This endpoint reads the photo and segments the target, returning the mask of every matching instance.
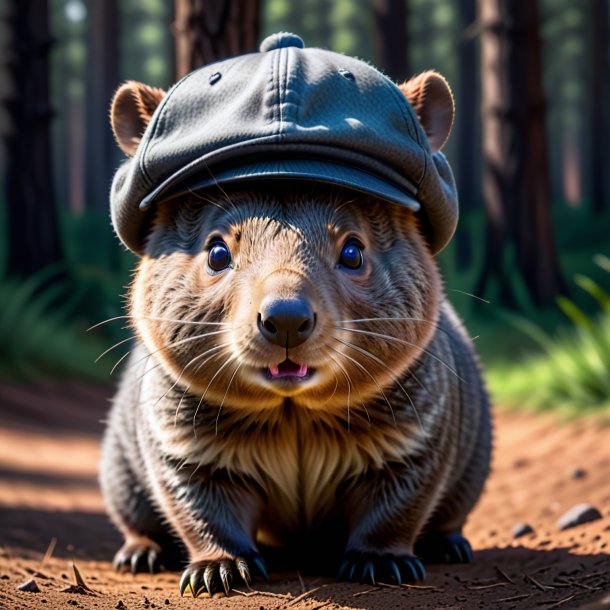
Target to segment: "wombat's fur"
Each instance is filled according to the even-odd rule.
[[[291,183],[281,188],[273,187],[191,195],[159,209],[132,286],[129,310],[137,340],[112,408],[103,447],[101,482],[109,513],[126,540],[115,561],[136,571],[169,562],[175,540],[189,551],[180,591],[230,591],[231,584],[256,572],[266,575],[265,560],[279,556],[283,566],[305,563],[315,570],[332,567],[341,577],[359,581],[409,582],[425,577],[418,558],[462,563],[471,559],[470,545],[460,532],[488,477],[491,437],[488,401],[472,345],[443,293],[439,272],[412,211],[336,188]],[[295,314],[303,319],[291,327]]]

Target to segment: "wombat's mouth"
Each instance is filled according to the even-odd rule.
[[[269,366],[265,371],[268,378],[272,380],[286,378],[297,378],[302,379],[309,378],[313,372],[313,369],[310,369],[306,363],[298,364],[288,358],[278,364]]]

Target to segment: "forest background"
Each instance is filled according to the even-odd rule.
[[[111,369],[129,347],[129,340],[96,361],[107,348],[130,337],[121,320],[87,331],[89,327],[122,314],[122,298],[136,259],[119,245],[109,223],[108,194],[111,178],[122,158],[109,129],[108,110],[112,94],[123,80],[133,79],[166,89],[187,71],[212,60],[256,49],[262,37],[279,30],[297,32],[308,46],[319,46],[369,60],[398,82],[426,69],[436,69],[448,79],[456,97],[456,122],[445,152],[455,172],[460,194],[461,220],[454,240],[439,257],[449,294],[478,346],[496,402],[562,410],[570,415],[590,410],[608,411],[610,400],[610,29],[609,0],[263,0],[0,0],[0,306],[0,378],[7,380],[80,379],[111,384]]]

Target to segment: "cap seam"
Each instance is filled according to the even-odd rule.
[[[181,84],[200,71],[196,70],[186,75],[176,83],[164,97],[159,107],[158,107],[156,116],[152,124],[150,133],[140,156],[139,165],[142,172],[151,186],[154,181],[146,168],[145,161],[151,142],[155,139],[158,126],[162,118],[164,118],[168,102],[172,97]]]

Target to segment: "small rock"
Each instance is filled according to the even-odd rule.
[[[122,600],[119,600],[115,606],[115,609],[119,610],[124,609],[126,608]]]
[[[512,538],[518,538],[531,533],[535,533],[533,527],[527,523],[522,522],[515,525],[512,530]]]
[[[556,529],[563,530],[600,519],[602,516],[598,509],[587,503],[581,503],[571,508],[558,519],[556,523]]]
[[[22,591],[38,593],[40,592],[40,590],[35,580],[33,579],[32,579],[20,585],[19,585],[18,589]]]
[[[170,601],[167,597],[165,600],[165,604],[168,605],[170,605],[171,602]]]
[[[585,478],[587,475],[587,471],[584,469],[579,467],[575,467],[570,471],[569,475],[572,480],[579,480]]]

